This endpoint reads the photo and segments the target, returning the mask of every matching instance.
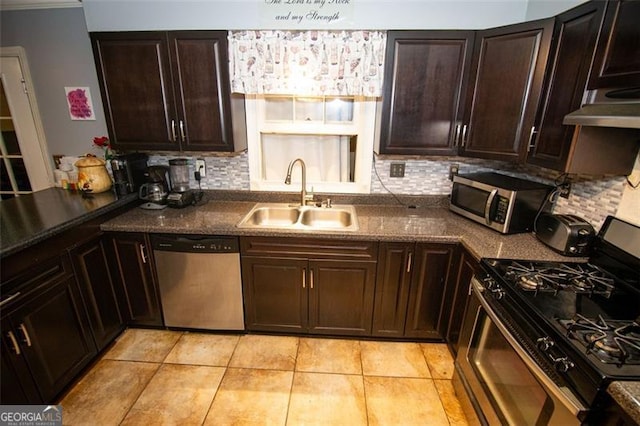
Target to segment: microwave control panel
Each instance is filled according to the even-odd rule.
[[[495,208],[492,212],[492,221],[502,224],[504,224],[506,220],[507,213],[509,205],[509,201],[506,197],[498,196],[497,199],[497,203],[495,203]]]

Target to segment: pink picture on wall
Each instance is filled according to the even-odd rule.
[[[95,116],[91,96],[89,87],[65,87],[66,97],[70,116],[72,120],[95,120]]]

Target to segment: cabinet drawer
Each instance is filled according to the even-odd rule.
[[[378,244],[374,241],[358,241],[327,239],[295,238],[249,237],[244,237],[240,239],[241,249],[241,254],[245,256],[260,256],[305,258],[324,259],[345,258],[361,260],[370,260],[375,261],[377,257]]]
[[[0,303],[7,304],[12,300],[18,300],[17,295],[23,296],[27,293],[47,284],[60,282],[60,281],[73,275],[72,268],[69,257],[65,254],[63,255],[54,257],[34,265],[29,269],[20,272],[8,277],[2,276],[2,298]]]

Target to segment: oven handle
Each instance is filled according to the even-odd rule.
[[[565,387],[560,387],[551,380],[514,338],[495,313],[485,299],[481,293],[486,289],[477,278],[473,276],[472,283],[472,287],[476,294],[482,306],[494,324],[537,379],[574,415],[578,417],[581,413],[586,411],[586,407]]]

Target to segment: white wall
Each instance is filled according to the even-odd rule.
[[[199,29],[295,29],[286,21],[277,22],[264,16],[266,0],[117,0],[83,0],[88,31]],[[352,6],[351,19],[330,26],[320,21],[314,24],[306,23],[303,29],[481,29],[525,21],[528,0],[350,0]]]
[[[107,134],[106,125],[91,46],[84,19],[83,8],[72,8],[2,11],[0,15],[0,46],[22,46],[25,50],[33,82],[35,93],[50,154],[82,155],[89,152],[100,153],[92,148],[93,137]],[[96,121],[71,121],[68,111],[64,87],[90,87],[96,117]]]

